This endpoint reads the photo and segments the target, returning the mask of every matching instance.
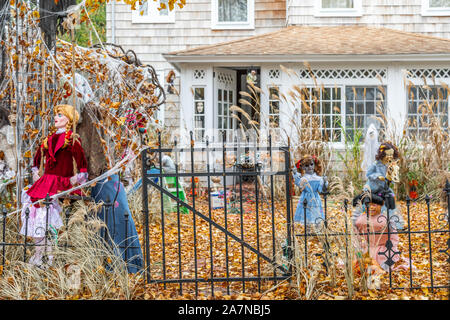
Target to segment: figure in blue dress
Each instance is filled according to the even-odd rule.
[[[297,170],[294,169],[294,183],[301,189],[301,194],[294,217],[294,221],[305,224],[305,217],[306,219],[306,225],[310,225],[319,223],[325,219],[321,198],[319,193],[325,192],[328,186],[327,176],[321,176],[322,168],[319,159],[314,155],[312,156],[305,156],[296,163]],[[306,211],[304,205],[304,204],[305,198],[307,202]]]
[[[384,203],[382,211],[389,211],[389,217],[392,217],[391,221],[395,226],[397,230],[402,230],[404,227],[404,222],[403,218],[395,204],[395,194],[393,190],[390,186],[390,183],[398,183],[398,167],[397,162],[399,158],[399,153],[397,147],[390,142],[383,142],[379,147],[373,163],[368,167],[366,175],[367,181],[363,188],[363,193],[355,198],[352,203],[355,207],[365,194],[372,194],[384,198]]]

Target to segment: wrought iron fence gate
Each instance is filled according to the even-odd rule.
[[[232,146],[222,144],[211,146],[207,139],[200,147],[196,147],[191,132],[191,145],[187,148],[178,148],[176,140],[173,147],[165,148],[161,146],[161,136],[158,148],[142,151],[142,195],[144,214],[144,257],[146,268],[146,279],[148,283],[178,284],[180,293],[189,286],[197,295],[200,290],[210,290],[212,295],[218,287],[229,292],[245,291],[252,286],[261,290],[261,284],[268,281],[272,284],[290,277],[292,271],[289,263],[292,253],[289,249],[292,243],[291,220],[291,205],[289,171],[290,155],[288,147],[273,147],[270,138],[267,147],[243,145],[236,141]],[[175,168],[170,172],[164,170],[164,154],[170,154],[174,157]],[[281,199],[276,195],[278,187],[283,189]],[[157,206],[152,212],[152,201]],[[277,228],[281,223],[283,228]]]

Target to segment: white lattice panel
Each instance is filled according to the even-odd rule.
[[[204,79],[206,74],[205,70],[201,69],[197,69],[195,70],[194,70],[193,74],[193,78],[196,80]]]
[[[371,79],[378,78],[385,79],[387,74],[387,69],[317,69],[313,70],[301,69],[299,73],[300,78],[305,78],[328,79]]]
[[[408,69],[407,72],[407,78],[426,78],[430,79],[437,78],[450,78],[450,69],[444,68],[435,68],[431,69]]]
[[[226,85],[231,85],[233,82],[233,78],[231,74],[226,73],[218,72],[217,77],[218,82],[220,82]]]
[[[269,75],[269,79],[280,79],[281,74],[279,69],[270,69],[268,75]]]

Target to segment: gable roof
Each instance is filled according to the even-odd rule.
[[[198,47],[164,54],[167,60],[181,62],[189,57],[202,59],[206,57],[213,58],[224,58],[231,59],[235,57],[243,58],[247,57],[258,58],[279,57],[302,58],[315,56],[325,58],[337,57],[378,56],[404,56],[431,55],[435,56],[445,55],[445,60],[449,60],[450,54],[450,39],[441,38],[384,28],[360,26],[290,26],[273,32],[236,40]]]

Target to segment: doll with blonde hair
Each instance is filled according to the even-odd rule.
[[[41,265],[45,249],[50,263],[52,258],[49,254],[50,246],[43,246],[45,237],[49,230],[58,230],[63,224],[60,216],[61,208],[56,198],[49,204],[48,217],[46,208],[41,202],[34,203],[43,199],[48,195],[51,196],[70,189],[87,181],[87,162],[79,138],[72,131],[79,119],[79,115],[75,108],[69,105],[56,105],[54,109],[55,129],[40,144],[33,158],[33,184],[22,191],[22,200],[23,204],[22,215],[22,226],[20,233],[34,238],[36,245],[36,250],[29,262],[36,265]],[[81,195],[81,190],[77,189],[72,194]],[[30,209],[28,219],[25,214],[26,207]]]

